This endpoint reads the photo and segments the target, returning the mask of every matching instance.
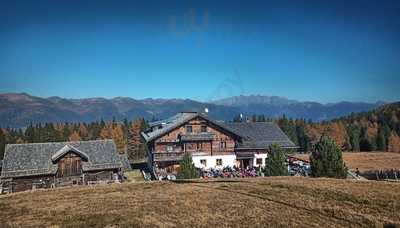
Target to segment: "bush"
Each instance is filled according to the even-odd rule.
[[[347,169],[343,161],[342,156],[342,152],[334,140],[333,140],[327,136],[323,135],[320,140],[315,146],[310,157],[311,171],[311,176],[316,177],[325,177],[342,178],[346,178],[347,174]]]
[[[180,163],[180,170],[178,174],[178,179],[192,179],[199,178],[199,174],[192,160],[192,158],[190,154],[185,154],[185,155]]]

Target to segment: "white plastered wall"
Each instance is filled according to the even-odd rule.
[[[236,155],[223,155],[203,156],[199,156],[194,155],[192,158],[194,165],[198,168],[206,168],[204,169],[214,168],[221,169],[228,166],[233,167],[236,163]],[[222,159],[222,164],[221,166],[217,166],[216,163],[217,159]],[[206,160],[206,165],[205,167],[202,163],[201,165],[201,160]]]

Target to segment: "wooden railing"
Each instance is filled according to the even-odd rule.
[[[156,161],[166,161],[181,160],[183,157],[185,153],[186,152],[160,152],[158,153],[153,153],[154,159]]]
[[[190,151],[182,152],[184,151],[164,152],[153,152],[153,155],[154,161],[169,161],[182,160],[183,156],[186,154],[201,156],[216,155],[227,155],[234,154],[234,152],[230,150],[220,150],[218,151],[212,151],[214,152],[206,151]]]

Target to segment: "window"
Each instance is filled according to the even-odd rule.
[[[258,165],[262,165],[262,159],[261,158],[257,158],[256,161],[257,166]]]
[[[192,133],[192,126],[186,126],[186,132],[188,133]]]
[[[207,126],[203,125],[201,127],[201,132],[204,132],[202,133],[207,132]]]
[[[168,152],[173,151],[173,146],[169,145],[166,147],[166,148]]]
[[[220,144],[220,148],[222,149],[226,148],[226,142],[221,141]]]
[[[222,159],[216,159],[216,165],[218,166],[222,166]]]
[[[200,150],[202,150],[202,143],[198,142],[197,144],[197,148],[198,152]]]
[[[205,168],[207,166],[207,162],[206,159],[201,159],[200,162],[200,164],[204,166]]]

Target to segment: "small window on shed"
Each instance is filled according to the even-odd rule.
[[[192,126],[188,125],[190,126],[186,126],[186,132],[188,133],[192,133]]]
[[[258,165],[262,165],[262,159],[261,158],[257,158],[256,161],[257,166]]]
[[[216,165],[218,166],[222,166],[222,159],[216,159]]]
[[[207,126],[206,125],[202,125],[201,128],[201,132],[204,132],[202,133],[207,132]]]

